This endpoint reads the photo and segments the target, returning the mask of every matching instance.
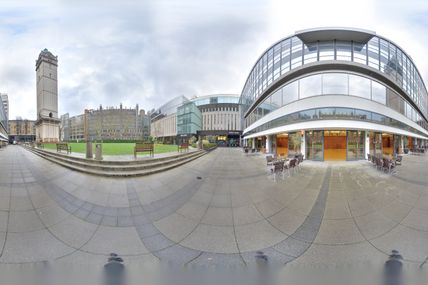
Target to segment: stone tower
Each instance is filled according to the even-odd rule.
[[[54,55],[46,49],[41,51],[36,62],[36,73],[37,95],[37,110],[36,133],[36,140],[39,142],[59,142],[59,128],[60,120],[58,117],[58,92],[57,73],[58,61],[57,56]]]

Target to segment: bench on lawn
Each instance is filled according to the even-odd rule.
[[[57,152],[63,151],[61,150],[67,151],[67,154],[71,153],[71,146],[67,146],[69,145],[66,143],[58,143],[56,144],[57,150]]]
[[[182,152],[184,151],[188,152],[189,150],[189,144],[187,143],[183,143],[179,145],[178,146],[178,152]]]
[[[44,149],[44,144],[42,143],[36,143],[36,147],[40,149]]]
[[[154,156],[154,143],[136,143],[134,149],[134,158],[138,157],[137,156],[137,152],[149,152],[150,156]]]

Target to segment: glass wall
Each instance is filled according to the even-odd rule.
[[[347,160],[360,160],[365,158],[365,132],[363,131],[355,131],[349,130],[351,131],[347,131]]]
[[[282,75],[300,66],[318,61],[334,60],[358,63],[377,70],[383,73],[405,91],[420,110],[422,114],[428,117],[428,93],[421,77],[415,66],[409,57],[398,47],[386,39],[374,35],[367,43],[363,43],[352,41],[322,41],[310,43],[303,43],[297,36],[293,36],[284,40],[272,47],[264,54],[260,58],[253,68],[248,77],[244,86],[240,100],[246,112],[259,96]],[[375,85],[375,99],[384,102],[381,92],[383,90],[377,90]],[[363,96],[368,93],[358,92],[358,89],[349,88],[352,95]],[[350,84],[349,87],[355,87],[358,85]],[[302,96],[306,96],[305,92]]]
[[[184,135],[195,134],[202,129],[202,115],[200,111],[196,105],[192,102],[183,105],[177,108],[177,135]]]
[[[319,131],[313,130],[315,131],[306,131],[305,133],[306,149],[306,153],[305,155],[306,159],[313,160],[317,160],[321,161],[324,160],[323,145],[324,140],[323,137],[323,131]]]
[[[373,156],[377,156],[382,155],[382,133],[374,132],[370,132],[369,139],[370,137],[370,154]]]
[[[288,156],[293,157],[296,155],[301,153],[301,136],[300,132],[295,132],[293,133],[289,133],[288,136]]]
[[[246,119],[246,126],[250,125],[267,114],[279,108],[292,102],[312,96],[333,95],[346,95],[355,96],[371,100],[384,105],[400,113],[427,130],[428,130],[428,122],[424,121],[417,111],[406,101],[392,89],[386,87],[378,82],[359,75],[347,73],[325,73],[310,75],[279,88],[252,112]]]

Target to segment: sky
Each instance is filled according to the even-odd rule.
[[[58,0],[47,1],[1,0],[0,8],[0,93],[9,93],[10,119],[18,117],[36,120],[36,85],[35,62],[41,49],[48,48],[59,59],[58,76],[59,114],[80,115],[85,108],[92,109],[122,104],[127,107],[134,107],[138,103],[140,108],[147,110],[159,107],[175,96],[182,95],[189,97],[220,93],[240,94],[251,68],[260,55],[275,42],[300,30],[318,27],[352,27],[370,30],[393,41],[400,46],[412,57],[424,79],[428,83],[428,60],[424,47],[428,46],[428,0],[361,0],[357,1],[337,0],[310,0],[300,1],[278,0],[261,1],[249,0],[116,0]]]

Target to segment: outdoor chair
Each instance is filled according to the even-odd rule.
[[[296,165],[296,163],[297,159],[294,159],[294,158],[290,160],[289,163],[289,168],[292,169],[293,169],[293,173],[294,173]]]
[[[383,158],[383,167],[384,171],[389,172],[387,173],[391,173],[395,166],[393,161],[389,159],[385,158]]]
[[[367,154],[367,158],[369,162],[373,161],[371,159],[371,154]]]
[[[275,183],[276,181],[276,177],[280,172],[282,175],[282,179],[284,179],[284,161],[280,161],[273,163],[272,173],[274,178]]]
[[[247,156],[248,155],[249,149],[248,148],[244,148],[244,152]]]
[[[402,164],[402,160],[403,156],[399,155],[398,155],[395,160],[395,165],[401,165]]]
[[[376,168],[382,170],[383,166],[383,160],[377,157],[376,158]]]
[[[300,171],[300,164],[302,160],[300,159],[301,155],[302,154],[297,154],[299,155],[296,155],[294,159],[295,161],[295,169],[298,171]]]
[[[268,155],[267,157],[266,155],[266,160],[267,166],[272,165],[274,161],[274,159],[272,155]]]
[[[254,149],[251,149],[251,153],[254,154],[255,154],[256,150],[257,149],[252,148]]]

